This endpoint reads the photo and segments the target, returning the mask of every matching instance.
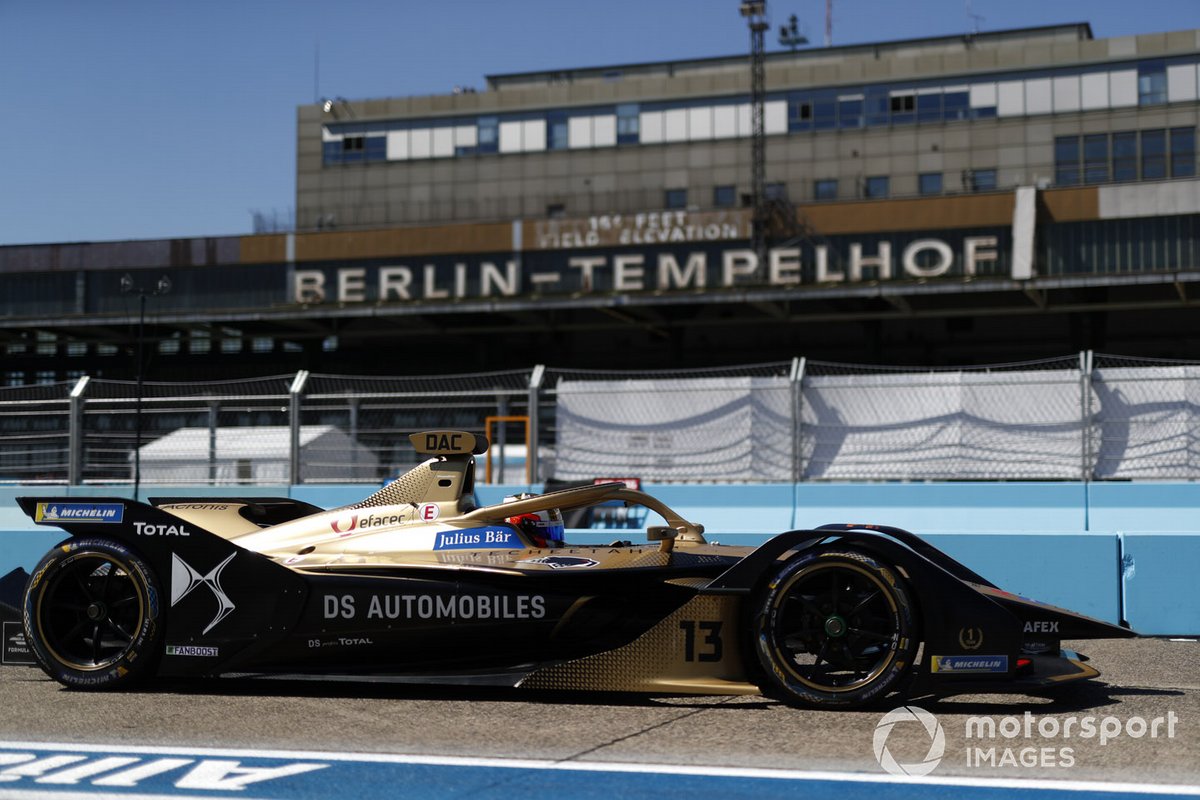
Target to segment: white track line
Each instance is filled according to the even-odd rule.
[[[660,774],[879,784],[899,784],[931,786],[1115,793],[1147,795],[1200,796],[1200,785],[1158,784],[1029,778],[1025,779],[957,776],[896,776],[872,773],[707,766],[625,762],[563,761],[451,756],[288,750],[153,746],[0,741],[0,749],[159,755],[190,755],[203,757],[284,759],[291,760],[447,766],[647,774]]]
[[[122,793],[79,791],[65,791],[54,789],[45,790],[37,789],[22,789],[0,788],[0,799],[5,800],[180,800],[196,795],[166,794]],[[235,795],[241,800],[255,800],[241,795]]]

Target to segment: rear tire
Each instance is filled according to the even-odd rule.
[[[25,590],[23,613],[26,637],[38,662],[50,677],[69,687],[95,689],[123,688],[149,672],[157,661],[162,633],[159,584],[149,566],[121,543],[99,539],[70,540],[49,552],[36,567]]]
[[[754,605],[753,648],[763,671],[761,688],[768,695],[792,705],[813,708],[852,708],[869,706],[899,687],[916,656],[919,642],[914,605],[904,582],[894,569],[865,554],[850,550],[828,548],[802,553],[784,564],[760,593]]]

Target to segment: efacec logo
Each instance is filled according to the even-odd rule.
[[[1075,752],[1069,741],[1098,739],[1101,747],[1123,737],[1135,739],[1174,739],[1179,718],[1175,711],[1149,719],[1136,715],[1125,720],[1112,716],[1074,715],[1037,717],[1027,710],[1023,716],[971,716],[964,719],[965,765],[971,767],[1068,768],[1076,765]],[[880,766],[891,775],[924,776],[933,772],[944,759],[946,746],[944,728],[933,714],[916,706],[903,706],[888,712],[877,724],[873,737],[873,752]],[[898,728],[896,736],[911,737],[930,742],[924,759],[910,763],[900,763],[888,747],[888,740]]]

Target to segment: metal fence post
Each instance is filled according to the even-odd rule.
[[[219,418],[219,405],[217,400],[209,400],[208,405],[208,479],[210,485],[216,485],[218,472],[217,463],[217,445]]]
[[[90,377],[86,375],[79,378],[69,395],[68,442],[68,485],[78,485],[82,483],[83,467],[83,419],[84,397]]]
[[[529,380],[527,414],[529,419],[528,428],[530,445],[526,456],[530,482],[535,483],[539,482],[539,411],[540,389],[545,375],[545,365],[539,364],[534,367]]]
[[[806,357],[793,358],[789,379],[791,396],[792,438],[792,479],[794,484],[801,481],[803,477],[803,466],[801,462],[802,444],[801,436],[802,431],[803,395],[802,389],[806,365]]]
[[[359,478],[358,452],[359,432],[359,416],[361,400],[357,397],[348,397],[348,432],[351,443],[350,450],[350,480],[355,480]]]
[[[306,370],[299,370],[296,375],[289,390],[289,474],[290,482],[294,485],[302,484],[300,444],[301,416],[301,405],[302,393],[310,372]]]
[[[1092,404],[1092,383],[1093,351],[1089,350],[1080,353],[1081,385],[1081,406],[1082,414],[1081,437],[1081,480],[1085,482],[1090,481],[1092,474],[1092,455],[1091,426],[1093,413]]]
[[[497,456],[495,460],[497,464],[496,473],[496,483],[505,484],[506,463],[507,425],[510,409],[507,394],[497,394],[497,414],[499,419],[496,426],[496,439],[494,443]]]

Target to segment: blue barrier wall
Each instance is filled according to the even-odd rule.
[[[1188,483],[1114,483],[1110,484],[1092,484],[1087,487],[1089,526],[1094,529],[1125,531],[1194,532],[1200,531],[1200,484]]]
[[[1164,635],[1200,635],[1200,586],[1195,579],[1200,569],[1200,485],[1191,483],[1114,483],[1088,485],[1088,515],[1090,529],[1112,531],[1117,536],[1121,554],[1119,580],[1124,606],[1124,616],[1136,631]]]
[[[795,487],[795,526],[807,528],[831,522],[873,523],[885,524],[914,531],[1059,531],[1078,532],[1087,530],[1086,486],[1075,483],[955,483],[877,484],[800,484]]]
[[[990,581],[1008,591],[1114,623],[1120,623],[1121,590],[1118,580],[1119,545],[1116,536],[1101,533],[1025,532],[974,532],[970,533],[923,533],[923,538]]]
[[[1121,577],[1126,618],[1134,629],[1140,632],[1167,635],[1200,635],[1200,590],[1197,586],[1197,574],[1200,570],[1200,535],[1193,533],[1163,532],[1132,532],[1119,535],[1123,555]]]
[[[1082,484],[1078,483],[965,483],[680,485],[647,484],[643,488],[692,520],[705,524],[707,538],[726,544],[758,545],[777,532],[840,522],[889,524],[917,532],[974,570],[1008,590],[1111,621],[1126,619],[1141,633],[1167,635],[1200,635],[1200,586],[1194,578],[1200,566],[1200,485],[1181,483]],[[28,569],[64,535],[32,524],[15,505],[14,498],[21,495],[130,496],[127,487],[0,487],[0,575],[18,566]],[[356,502],[379,487],[372,485],[307,485],[290,487],[143,487],[142,496],[288,496],[328,508]],[[585,544],[602,544],[621,539],[641,541],[646,520],[636,516],[628,525],[569,532],[569,540]],[[540,491],[540,485],[478,486],[477,495],[481,504],[492,504],[517,491]]]
[[[377,485],[362,486],[330,485],[300,485],[292,487],[289,493],[286,489],[284,495],[294,499],[310,503],[322,508],[330,509],[359,502],[379,488]]]

